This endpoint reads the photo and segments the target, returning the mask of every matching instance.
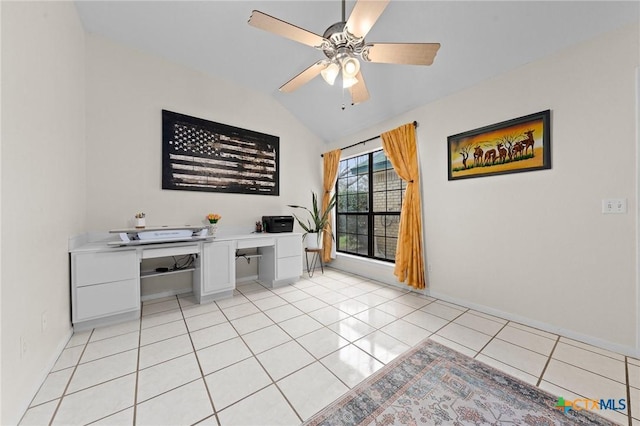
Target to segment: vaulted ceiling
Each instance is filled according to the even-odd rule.
[[[363,63],[361,69],[371,96],[369,101],[352,107],[348,92],[338,85],[329,86],[319,76],[293,93],[281,93],[277,89],[294,76],[324,56],[321,51],[249,26],[246,21],[255,9],[321,35],[327,27],[341,20],[341,0],[320,1],[77,1],[76,5],[86,30],[113,40],[272,96],[324,141],[332,141],[371,126],[381,121],[456,92],[482,81],[603,33],[639,21],[640,3],[633,1],[614,2],[610,1],[537,1],[392,1],[365,39],[369,42],[438,42],[442,45],[432,66],[424,66]],[[350,0],[345,3],[347,18],[355,2]],[[593,61],[599,61],[599,52],[594,52]]]

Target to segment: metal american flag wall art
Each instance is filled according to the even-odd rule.
[[[163,131],[163,167],[162,189],[270,195],[279,196],[279,137],[239,128],[177,113],[163,110],[162,115]]]

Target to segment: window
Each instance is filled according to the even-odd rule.
[[[399,178],[382,150],[369,153],[346,159],[340,161],[336,190],[337,194],[336,235],[336,250],[340,252],[352,254],[394,262],[403,194],[407,184]]]

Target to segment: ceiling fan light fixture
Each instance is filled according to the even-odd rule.
[[[342,60],[342,71],[344,76],[350,78],[354,78],[358,73],[360,69],[360,64],[357,58],[352,56],[348,56]]]
[[[356,77],[350,76],[345,75],[343,71],[343,87],[344,89],[349,88],[358,83],[358,81]]]
[[[333,85],[340,71],[340,68],[337,63],[333,62],[330,63],[330,64],[321,71],[321,75],[324,80],[330,85]]]

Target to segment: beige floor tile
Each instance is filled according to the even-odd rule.
[[[71,393],[135,372],[137,368],[138,353],[137,349],[127,351],[85,363],[79,365],[73,375],[66,392]]]
[[[74,367],[65,369],[50,373],[44,381],[30,405],[30,407],[36,406],[52,400],[59,399],[62,395],[74,371]]]
[[[146,346],[140,347],[139,360],[139,368],[141,369],[193,352],[193,348],[190,339],[188,335],[182,335]]]
[[[399,319],[381,328],[380,330],[385,333],[410,346],[414,346],[431,335],[431,332],[406,321]]]
[[[436,334],[432,334],[429,339],[455,350],[470,357],[474,357],[477,355],[478,351],[467,347],[458,343],[452,341]]]
[[[452,320],[464,313],[464,310],[452,307],[445,304],[440,301],[436,301],[425,306],[420,309],[421,311],[426,312],[444,319],[448,320]]]
[[[328,355],[320,360],[324,366],[330,370],[348,386],[352,388],[385,365],[383,364],[353,344],[350,344]]]
[[[309,313],[309,317],[310,316],[324,325],[328,325],[349,317],[347,313],[340,310],[332,306],[327,306],[327,307],[319,309]]]
[[[396,320],[396,317],[383,311],[372,308],[354,315],[354,317],[371,326],[375,328],[381,328],[390,323]]]
[[[50,424],[51,419],[58,405],[59,400],[54,400],[47,403],[42,404],[28,409],[19,423],[19,426],[37,426],[46,425]]]
[[[508,326],[520,329],[535,334],[554,340],[557,340],[559,336],[555,334],[551,333],[532,327],[527,326],[516,322],[512,321],[508,322]]]
[[[292,305],[283,305],[283,306],[271,309],[264,312],[271,320],[277,323],[287,320],[294,317],[302,315],[304,312]]]
[[[521,380],[533,386],[537,385],[538,377],[534,376],[526,372],[512,366],[499,361],[493,358],[486,356],[481,353],[476,356],[475,359]]]
[[[279,381],[278,386],[302,418],[307,419],[312,415],[350,389],[341,382],[325,367],[319,361],[314,363]]]
[[[232,404],[265,387],[271,385],[272,381],[254,357],[247,359],[206,376],[205,379],[212,397],[216,410],[220,411]]]
[[[150,315],[156,313],[180,309],[180,306],[176,297],[172,297],[166,300],[159,302],[147,302],[143,303],[142,310],[142,316]]]
[[[481,350],[490,340],[491,336],[485,334],[461,325],[453,323],[450,323],[438,331],[436,334],[477,351]]]
[[[553,354],[553,358],[589,371],[599,374],[603,376],[617,381],[621,383],[626,383],[625,366],[624,362],[609,357],[604,355],[570,345],[566,344],[561,341],[556,347]]]
[[[82,363],[91,361],[118,353],[138,348],[139,342],[139,332],[135,332],[88,343],[80,361]]]
[[[109,326],[96,328],[91,335],[90,342],[93,342],[130,333],[139,331],[140,327],[140,320],[134,320]],[[180,310],[175,310],[171,312],[180,314]]]
[[[556,342],[555,340],[514,327],[508,325],[500,331],[496,336],[497,338],[522,347],[539,353],[543,355],[549,355],[553,349]]]
[[[243,335],[243,339],[247,345],[252,350],[253,354],[257,354],[291,340],[291,337],[277,325],[272,325],[247,334]]]
[[[191,333],[190,336],[195,349],[197,350],[220,343],[238,336],[238,334],[229,322],[224,323],[201,329]]]
[[[243,341],[239,338],[235,338],[203,349],[196,352],[203,374],[206,375],[253,356],[250,351]]]
[[[143,329],[141,332],[140,341],[140,345],[146,345],[170,338],[178,336],[183,334],[187,334],[187,328],[185,322],[181,320]]]
[[[192,316],[185,319],[188,329],[191,332],[223,323],[227,323],[227,320],[223,313],[219,310],[215,311],[209,312],[198,315]]]
[[[305,335],[297,339],[297,342],[303,346],[308,351],[317,358],[323,357],[349,344],[349,342],[328,328],[322,328]]]
[[[138,387],[137,402],[140,403],[163,393],[198,379],[201,377],[199,366],[194,354],[190,353],[167,361],[139,371],[138,376]]]
[[[273,296],[272,296],[257,300],[254,300],[253,303],[260,309],[264,311],[265,310],[271,309],[279,306],[286,305],[288,302],[278,296]]]
[[[423,311],[417,310],[401,318],[404,320],[427,330],[432,332],[436,332],[449,323],[449,321]]]
[[[274,324],[274,323],[265,313],[260,312],[242,317],[231,321],[231,323],[238,333],[242,335],[261,329]]]
[[[213,414],[213,408],[207,394],[203,379],[200,379],[182,386],[137,405],[136,414],[136,425],[147,425],[154,426],[163,425],[192,424]]]
[[[489,357],[525,372],[537,378],[540,377],[548,359],[548,357],[513,344],[498,339],[494,339],[482,349],[481,354]]]
[[[380,310],[389,314],[393,315],[397,318],[403,317],[416,310],[415,309],[407,305],[391,300],[376,306],[376,309]]]
[[[313,331],[319,329],[323,327],[323,325],[308,315],[303,315],[284,321],[280,322],[278,325],[294,338],[297,338]]]
[[[499,332],[504,326],[505,322],[497,322],[474,314],[470,312],[465,312],[454,320],[453,322],[467,327],[483,333],[489,335],[493,336]]]
[[[543,377],[543,380],[588,398],[596,399],[607,398],[605,399],[614,398],[615,399],[626,398],[626,392],[625,385],[594,373],[560,361],[552,359],[549,363]]]
[[[385,364],[389,363],[399,355],[411,347],[392,337],[387,334],[380,331],[375,331],[354,342],[355,345],[375,358]]]
[[[337,303],[333,306],[351,315],[355,315],[361,312],[365,311],[370,308],[367,304],[358,301],[354,299],[350,299],[345,301]]]
[[[236,319],[257,313],[261,311],[252,303],[243,303],[241,304],[228,307],[221,307],[222,312],[224,313],[228,320],[232,321]]]
[[[577,347],[609,357],[620,361],[624,361],[624,355],[616,353],[585,343],[564,337],[561,337],[559,342]]]
[[[276,347],[257,355],[258,359],[271,377],[276,381],[313,362],[314,358],[298,343],[294,341],[292,341]]]
[[[135,374],[130,375],[104,383],[64,397],[52,422],[53,425],[69,425],[86,424],[102,418],[129,407],[133,406],[134,402],[135,384],[136,381]]]
[[[156,314],[149,315],[142,317],[141,322],[141,328],[144,329],[172,322],[177,321],[183,320],[183,315],[182,311],[178,310],[172,310],[174,311],[163,312]]]
[[[407,305],[413,308],[418,309],[422,308],[431,303],[432,303],[432,299],[429,299],[425,297],[416,295],[411,293],[408,293],[394,299],[394,301]]]
[[[221,424],[227,426],[270,425],[298,425],[301,421],[274,384],[270,386],[223,410],[218,414]],[[214,418],[210,425],[217,425]]]
[[[327,327],[346,339],[352,342],[374,331],[374,328],[353,317],[350,317],[332,324]]]
[[[310,298],[303,299],[292,303],[292,305],[301,310],[308,313],[309,312],[328,306],[328,304],[314,297],[308,297]]]

